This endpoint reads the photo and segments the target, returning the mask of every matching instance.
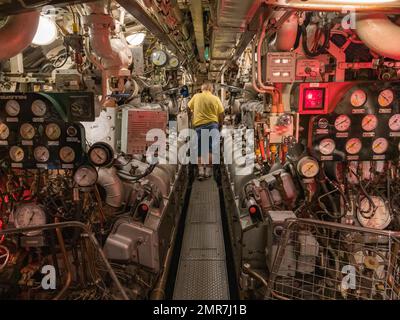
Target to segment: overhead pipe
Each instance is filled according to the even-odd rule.
[[[358,14],[356,18],[356,32],[358,36],[369,49],[382,56],[393,59],[398,60],[400,59],[400,41],[395,39],[400,39],[400,26],[390,20],[385,14],[370,13],[372,14]]]
[[[202,1],[194,1],[192,0],[189,6],[192,17],[197,47],[201,63],[205,61],[205,55],[204,57],[205,50],[204,33],[203,14]]]
[[[6,23],[0,30],[0,41],[3,45],[0,51],[0,61],[9,59],[15,56],[21,52],[25,49],[31,44],[34,37],[38,28],[39,23],[40,13],[36,11],[24,13],[17,15],[8,17]]]

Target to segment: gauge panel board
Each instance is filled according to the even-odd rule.
[[[321,161],[364,161],[395,160],[399,158],[400,129],[400,113],[399,106],[400,88],[398,84],[389,85],[383,84],[359,83],[345,93],[340,100],[332,113],[323,115],[314,116],[311,121],[311,143],[312,155]],[[361,102],[354,107],[354,95],[358,92],[366,93]],[[387,95],[390,91],[390,103],[383,104],[377,100],[382,100],[382,91]],[[333,153],[327,146],[321,153],[320,145],[324,146],[323,141],[330,141],[334,147]],[[345,126],[341,123],[347,120],[351,125]],[[353,142],[358,139],[357,145],[353,147]],[[361,148],[359,149],[359,143],[361,143]]]
[[[84,128],[80,123],[70,122],[65,122],[62,116],[50,101],[36,94],[11,94],[6,95],[2,94],[0,98],[0,154],[2,158],[9,162],[10,166],[14,168],[35,169],[73,169],[84,163],[85,157],[85,133]],[[75,155],[74,160],[66,162],[61,160],[60,151],[66,147],[71,148]],[[10,116],[10,111],[5,109],[9,100],[17,101],[20,107],[18,114]],[[46,109],[46,113],[42,117],[40,112],[33,110],[32,105],[38,99],[42,101],[41,106]],[[17,110],[14,106],[13,110]]]

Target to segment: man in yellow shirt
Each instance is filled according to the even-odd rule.
[[[193,126],[196,131],[198,138],[198,159],[199,179],[202,180],[211,176],[212,160],[212,156],[211,151],[219,149],[219,133],[217,140],[215,133],[222,127],[224,116],[224,109],[220,100],[217,96],[213,95],[213,85],[210,83],[204,83],[201,88],[202,92],[195,94],[189,102],[189,111]],[[202,153],[202,142],[208,144],[208,153]],[[208,137],[209,141],[202,141],[202,131],[204,136]]]

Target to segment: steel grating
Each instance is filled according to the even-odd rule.
[[[219,199],[219,195],[217,186],[213,178],[205,181],[198,181],[194,182],[186,220],[180,259],[177,273],[173,298],[175,300],[224,300],[229,299],[229,291],[224,242]]]

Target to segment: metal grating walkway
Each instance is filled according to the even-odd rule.
[[[216,182],[212,179],[204,181],[196,181],[193,183],[186,221],[180,258],[177,274],[173,298],[175,300],[223,300],[229,299],[229,291],[224,242],[220,208],[219,195]]]

